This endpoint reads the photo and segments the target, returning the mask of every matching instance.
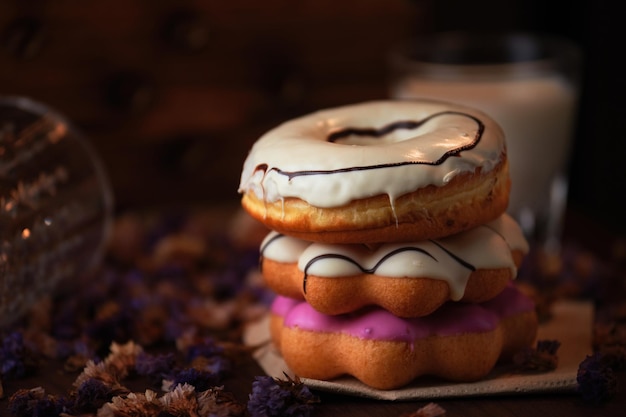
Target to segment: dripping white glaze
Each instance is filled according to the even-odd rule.
[[[261,257],[283,263],[297,263],[304,279],[309,275],[324,277],[337,277],[352,276],[369,273],[387,277],[425,277],[447,281],[449,286],[452,300],[461,300],[471,272],[476,269],[489,269],[510,268],[514,277],[517,271],[510,251],[517,250],[527,254],[529,248],[518,224],[509,215],[505,214],[495,220],[462,233],[440,239],[411,243],[392,243],[382,245],[374,249],[370,249],[364,245],[336,245],[310,242],[282,235],[274,231],[270,232],[261,244]]]
[[[274,202],[289,197],[299,198],[316,207],[338,207],[356,199],[387,194],[392,204],[400,196],[429,185],[443,186],[457,175],[475,170],[480,166],[486,173],[500,162],[505,146],[502,130],[493,120],[479,111],[447,103],[432,101],[407,100],[403,101],[375,101],[320,111],[286,122],[265,134],[254,144],[244,163],[239,189],[239,193],[252,193],[265,202]],[[391,125],[405,123],[400,127],[378,135],[362,133],[368,130],[379,131]],[[362,134],[347,134],[336,140],[331,140],[334,134],[360,129]]]

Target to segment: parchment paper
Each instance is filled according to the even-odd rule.
[[[378,390],[370,388],[354,378],[347,376],[328,381],[300,378],[304,383],[313,389],[349,395],[387,400],[400,400],[431,399],[451,397],[478,396],[510,394],[522,394],[542,392],[566,392],[575,390],[577,369],[580,363],[591,351],[593,308],[590,302],[560,301],[553,306],[553,317],[539,328],[538,339],[556,339],[562,343],[558,351],[559,365],[556,370],[544,373],[519,373],[511,366],[498,366],[483,380],[471,383],[452,383],[430,378],[419,378],[413,383],[403,388],[394,390]],[[244,342],[250,346],[259,346],[253,355],[261,367],[270,376],[284,378],[284,373],[294,376],[270,340],[269,329],[269,315],[260,320],[251,324],[245,329]]]

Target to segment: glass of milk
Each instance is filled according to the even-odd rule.
[[[528,237],[551,248],[557,248],[560,242],[561,226],[567,198],[567,171],[576,114],[581,61],[580,50],[572,42],[560,38],[527,34],[483,34],[456,32],[445,32],[414,39],[394,49],[390,56],[391,77],[390,94],[393,99],[430,98],[465,104],[486,112],[502,126],[506,136],[512,186],[508,212],[518,220]]]

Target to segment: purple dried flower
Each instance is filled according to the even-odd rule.
[[[33,416],[42,417],[58,417],[63,412],[67,411],[69,403],[65,397],[57,397],[47,394],[43,388],[38,387],[29,390],[25,389],[21,389],[15,392],[9,399],[8,410],[11,415],[15,417],[29,417]]]
[[[522,371],[533,371],[544,372],[556,369],[558,362],[557,350],[560,346],[560,342],[555,340],[539,340],[535,348],[529,347],[521,350],[513,356],[513,361]]]
[[[209,358],[202,356],[198,356],[193,361],[188,364],[189,367],[201,372],[205,372],[211,374],[216,381],[220,381],[224,379],[231,368],[231,361],[222,356],[216,356]]]
[[[232,366],[230,360],[222,356],[214,356],[216,357],[209,358],[199,357],[194,360],[191,364],[194,368],[207,371],[214,374],[218,375],[219,378],[224,378],[229,371],[231,370]]]
[[[320,399],[311,393],[307,386],[302,383],[297,376],[293,379],[286,375],[287,381],[267,376],[257,376],[252,385],[252,392],[249,397],[248,408],[251,417],[308,417],[313,409],[313,404],[318,403]]]
[[[204,338],[197,343],[195,343],[187,348],[187,361],[192,361],[196,358],[200,356],[204,357],[209,358],[223,354],[224,350],[221,346],[217,345],[213,339],[209,338]]]
[[[161,415],[170,416],[198,416],[198,403],[195,389],[192,385],[186,384],[177,385],[159,399],[163,409]]]
[[[197,393],[196,396],[198,403],[198,414],[202,416],[219,417],[229,417],[244,416],[246,411],[246,405],[238,402],[232,393],[225,392],[222,387],[215,387],[211,389]]]
[[[198,392],[207,390],[220,384],[220,380],[219,375],[206,371],[193,368],[185,368],[175,373],[172,379],[170,390],[174,389],[179,385],[189,384],[194,387]]]
[[[110,401],[113,397],[127,392],[126,390],[120,389],[115,389],[98,379],[94,378],[90,378],[83,381],[78,388],[74,398],[74,403],[72,407],[72,414],[80,414],[95,413],[101,406]]]
[[[602,356],[604,364],[609,367],[615,371],[620,371],[626,369],[626,345],[619,345],[603,345],[599,346],[598,351]]]
[[[146,417],[171,416],[171,414],[167,414],[163,409],[163,405],[154,391],[146,390],[144,394],[132,392],[125,396],[119,396],[113,397],[111,401],[103,405],[98,411],[98,416],[105,417],[119,417],[123,416],[127,417],[138,416]],[[192,415],[191,413],[186,415]]]
[[[599,317],[594,325],[593,344],[594,350],[602,353],[603,362],[608,364],[614,371],[618,371],[626,369],[626,321],[624,315],[626,315],[626,302],[622,305],[618,305],[605,308],[597,312]]]
[[[561,344],[559,341],[555,340],[539,340],[538,342],[537,340],[536,350],[541,353],[544,353],[550,355],[556,355],[557,351],[559,348]]]
[[[15,331],[7,335],[2,338],[2,343],[0,347],[0,376],[9,379],[14,379],[23,377],[29,374],[36,368],[37,362],[34,352],[25,345],[22,333]]]
[[[187,347],[182,350],[186,350],[186,359],[191,366],[197,370],[204,371],[214,374],[221,380],[231,368],[231,360],[225,356],[225,349],[216,343],[213,338],[205,337],[198,340],[192,339]]]
[[[586,357],[579,366],[577,377],[578,386],[577,391],[585,402],[595,405],[599,405],[611,399],[617,393],[617,379],[612,369],[604,363],[602,355],[598,353]]]
[[[135,369],[137,373],[142,376],[146,376],[153,381],[159,381],[171,373],[174,368],[176,360],[173,352],[157,355],[153,355],[142,352],[136,357]]]

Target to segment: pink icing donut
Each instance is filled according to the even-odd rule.
[[[407,319],[397,317],[383,309],[372,307],[354,313],[332,316],[321,314],[306,303],[278,296],[272,306],[272,338],[290,369],[300,377],[327,380],[346,374],[353,376],[371,387],[382,389],[398,388],[423,375],[431,375],[455,381],[473,381],[487,376],[499,359],[510,357],[512,353],[532,343],[536,337],[537,321],[533,302],[511,285],[495,298],[487,302],[478,304],[460,303],[448,303],[429,316]]]

